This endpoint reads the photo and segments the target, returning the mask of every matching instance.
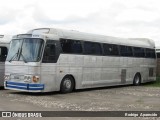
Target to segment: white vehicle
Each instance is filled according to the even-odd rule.
[[[160,74],[160,46],[158,46],[157,48],[156,46],[156,50],[157,60],[157,67],[156,74],[159,78]]]
[[[79,89],[118,85],[131,84],[138,85],[142,83],[156,80],[156,64],[155,45],[153,41],[149,39],[142,39],[138,38],[130,39],[125,39],[106,36],[90,34],[81,32],[64,30],[51,28],[42,28],[38,29],[34,29],[25,34],[15,35],[12,40],[9,51],[6,61],[5,66],[5,88],[8,89],[24,91],[31,92],[39,92],[60,91],[64,93],[70,92],[74,89]]]
[[[10,40],[11,42],[11,36],[7,35],[0,35],[0,86],[4,86],[4,77],[5,73],[4,75],[5,71],[5,61],[7,56]]]

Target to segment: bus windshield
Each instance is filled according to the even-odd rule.
[[[8,55],[6,60],[10,62],[13,61],[17,61],[32,62],[38,62],[41,58],[41,53],[43,44],[43,40],[42,39],[28,38],[23,38],[25,39],[20,39],[12,40],[8,54]]]

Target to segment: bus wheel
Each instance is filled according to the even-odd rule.
[[[133,81],[133,85],[137,86],[141,84],[141,78],[140,74],[136,74]]]
[[[60,88],[60,91],[63,93],[67,93],[72,92],[72,91],[74,87],[74,79],[70,76],[65,76],[62,80]]]

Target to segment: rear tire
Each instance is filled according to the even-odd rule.
[[[138,86],[141,84],[141,78],[140,74],[136,74],[133,81],[133,85]]]
[[[70,76],[65,76],[62,80],[60,88],[60,91],[63,93],[68,93],[72,92],[73,89],[75,84],[74,83],[74,79]]]

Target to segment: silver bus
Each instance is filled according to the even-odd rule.
[[[130,84],[139,85],[146,82],[155,81],[156,79],[156,64],[155,45],[153,41],[149,39],[137,38],[119,38],[107,36],[98,35],[73,31],[50,28],[41,28],[37,29],[33,29],[25,34],[19,34],[14,36],[11,42],[9,52],[5,64],[5,80],[4,84],[6,89],[10,89],[15,90],[31,92],[39,92],[60,91],[64,93],[68,93],[75,89],[79,89],[99,87],[109,86]]]
[[[7,35],[0,35],[0,87],[3,86],[4,86],[4,77],[5,73],[4,75],[5,71],[5,61],[7,56],[9,45],[11,38],[11,36]]]

